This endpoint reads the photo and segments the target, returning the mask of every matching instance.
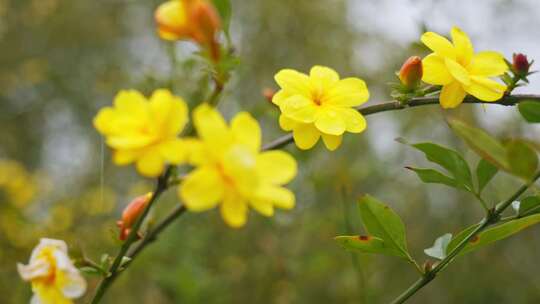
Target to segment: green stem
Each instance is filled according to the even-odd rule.
[[[439,263],[432,270],[428,272],[404,292],[393,301],[390,303],[395,304],[400,304],[406,301],[434,279],[438,273],[444,269],[447,265],[451,263],[454,259],[469,242],[472,239],[488,227],[501,221],[500,217],[503,212],[533,184],[540,176],[540,171],[533,178],[531,182],[520,187],[514,194],[491,210],[480,222],[476,228],[466,237]]]

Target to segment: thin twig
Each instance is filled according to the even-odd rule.
[[[540,171],[533,178],[531,182],[520,187],[513,195],[503,202],[499,204],[488,213],[479,223],[476,228],[455,247],[447,256],[430,271],[427,272],[404,292],[393,301],[390,303],[395,304],[402,304],[415,294],[421,289],[432,281],[440,271],[442,271],[448,264],[452,262],[457,255],[466,247],[469,242],[488,227],[500,222],[501,220],[500,215],[533,184],[540,176]]]

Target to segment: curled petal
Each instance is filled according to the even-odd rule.
[[[446,58],[445,59],[445,64],[447,68],[450,73],[456,80],[465,85],[469,85],[470,84],[470,80],[468,72],[462,65],[453,60]]]
[[[451,83],[443,86],[440,96],[440,103],[443,108],[454,108],[461,104],[466,95],[466,93],[462,86],[457,80]]]
[[[467,34],[457,27],[453,27],[451,31],[452,40],[454,44],[457,57],[456,59],[462,63],[463,65],[467,65],[470,61],[473,55],[474,51],[472,44]]]
[[[428,84],[437,85],[444,85],[448,84],[453,81],[453,78],[446,66],[444,58],[436,54],[431,54],[422,59],[423,71],[423,75],[422,80]]]
[[[351,107],[358,106],[366,102],[369,98],[369,92],[365,83],[363,80],[356,78],[345,78],[336,83],[330,88],[328,92],[325,96],[325,104],[326,104],[344,107]]]
[[[495,81],[485,77],[475,76],[471,76],[471,84],[464,88],[468,93],[481,100],[486,101],[495,101],[501,98],[506,90],[506,86],[499,83]]]
[[[502,75],[509,69],[507,65],[504,60],[504,58],[501,53],[490,51],[484,51],[478,53],[473,56],[468,69],[471,75],[482,76],[488,77]]]
[[[282,151],[270,151],[268,152],[264,152],[257,156],[257,170],[258,174],[261,178],[262,182],[279,185],[289,183],[297,173],[297,165],[295,159],[290,155]]]
[[[425,45],[439,56],[446,57],[452,59],[456,59],[456,52],[451,42],[446,38],[440,35],[433,32],[426,32],[421,36],[421,40]]]
[[[300,95],[295,95],[283,101],[280,107],[282,114],[286,115],[289,118],[295,120],[299,122],[308,123],[315,121],[319,109],[312,100]]]
[[[333,135],[331,135],[323,133],[321,135],[324,143],[327,149],[331,151],[333,151],[337,149],[341,144],[343,136],[344,135],[337,135],[339,136]]]
[[[224,186],[221,177],[217,171],[210,167],[200,167],[189,174],[179,188],[178,192],[180,197],[190,211],[198,212],[207,210],[215,207],[224,196]]]
[[[320,137],[320,131],[312,124],[298,124],[293,130],[293,137],[296,145],[301,149],[306,150],[312,148],[316,144]]]
[[[340,135],[344,133],[346,128],[345,122],[341,116],[339,111],[334,109],[326,109],[318,115],[316,122],[315,120],[315,125],[320,132],[326,133],[332,135]]]
[[[299,94],[305,96],[310,96],[310,84],[309,77],[306,75],[297,71],[290,69],[283,69],[274,76],[275,80],[282,89],[292,95]]]
[[[260,150],[261,140],[261,131],[260,127],[258,123],[249,113],[245,112],[241,112],[235,116],[231,123],[231,130],[234,137],[236,141],[249,147],[253,152],[257,152]]]

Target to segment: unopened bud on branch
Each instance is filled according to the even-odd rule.
[[[152,193],[148,193],[148,194],[137,197],[131,201],[128,205],[123,211],[121,220],[117,221],[117,225],[120,229],[120,240],[125,241],[130,232],[132,227],[143,212],[144,211],[152,196]]]
[[[528,75],[530,67],[532,63],[528,61],[527,56],[521,53],[514,53],[513,56],[512,68],[515,74],[524,77]]]
[[[421,58],[417,56],[412,56],[406,60],[402,66],[399,72],[398,76],[402,84],[406,87],[410,89],[415,88],[419,85],[422,78],[423,73],[422,62]]]

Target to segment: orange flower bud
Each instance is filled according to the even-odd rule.
[[[123,211],[121,220],[117,221],[117,225],[120,229],[120,240],[125,241],[130,232],[132,227],[138,218],[145,209],[150,200],[152,193],[148,193],[148,194],[137,197],[131,201],[128,205]]]
[[[270,103],[272,101],[273,97],[275,94],[275,90],[274,90],[270,88],[265,88],[262,90],[262,94],[266,100],[267,99]]]
[[[411,56],[405,61],[400,70],[398,75],[400,80],[402,84],[408,88],[416,88],[419,84],[422,78],[423,74],[422,62],[420,57],[416,56]]]
[[[513,55],[513,59],[512,68],[515,74],[519,75],[520,76],[527,76],[531,63],[528,62],[527,56],[521,53],[514,53]]]
[[[192,40],[209,49],[211,57],[216,61],[219,59],[219,47],[216,36],[221,27],[219,15],[213,5],[206,0],[169,0],[158,7],[155,13],[155,19],[158,26],[158,33],[161,38],[167,40]]]

